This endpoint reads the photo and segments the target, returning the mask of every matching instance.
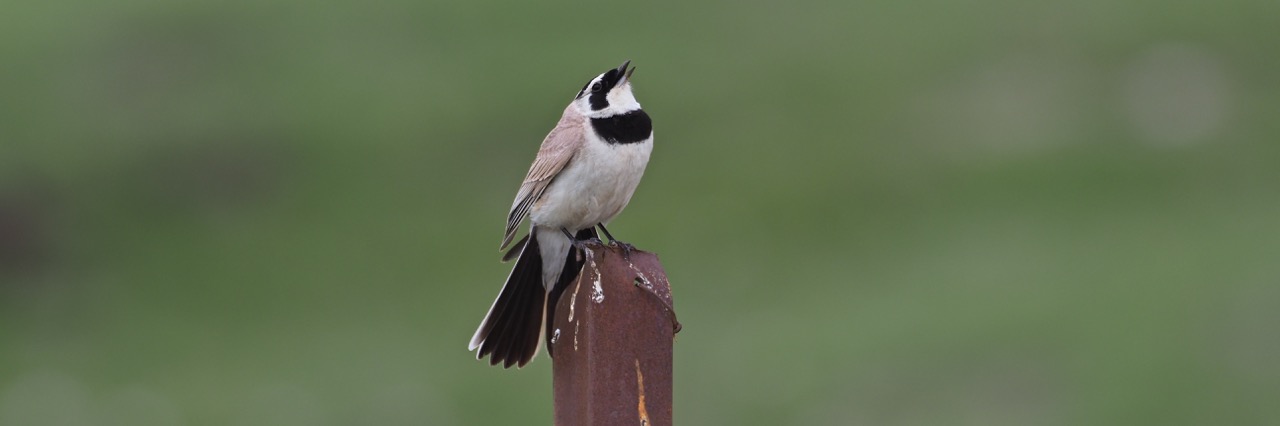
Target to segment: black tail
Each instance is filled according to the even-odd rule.
[[[503,364],[505,369],[515,365],[521,368],[534,357],[538,348],[540,328],[546,294],[542,281],[542,262],[536,238],[529,238],[521,254],[500,293],[472,340],[471,349],[478,347],[477,360],[490,355],[490,365]]]
[[[546,330],[547,350],[549,355],[554,356],[552,341],[556,306],[561,296],[570,283],[576,279],[583,266],[583,261],[578,259],[578,249],[571,247],[563,268],[558,282],[550,291],[548,296],[545,322]],[[595,227],[579,230],[574,238],[580,241],[593,238],[598,238]]]
[[[575,280],[582,267],[576,248],[571,247],[558,281],[548,292],[542,283],[542,260],[537,239],[531,235],[522,240],[524,244],[517,261],[503,288],[471,341],[470,350],[478,349],[477,360],[489,356],[491,365],[503,364],[505,369],[512,366],[523,367],[536,355],[545,313],[547,348],[550,355],[556,304],[568,285]],[[575,236],[578,240],[597,238],[595,228],[588,228],[578,232]]]

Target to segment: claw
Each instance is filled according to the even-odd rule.
[[[576,247],[577,259],[579,262],[583,261],[584,252],[589,250],[588,246],[593,244],[598,245],[605,245],[599,238],[588,238],[590,239],[577,240],[573,240],[572,244],[575,249]]]
[[[618,241],[614,241],[615,245],[619,247],[623,250],[623,254],[624,258],[628,260],[631,253],[637,249],[631,244]]]
[[[587,246],[592,244],[599,245],[605,245],[599,238],[587,238],[589,239],[578,240],[574,240],[573,243],[574,247],[581,250],[585,250]]]

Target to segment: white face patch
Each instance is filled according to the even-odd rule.
[[[573,103],[580,113],[589,118],[601,118],[613,116],[640,109],[640,105],[633,95],[630,80],[624,80],[609,91],[606,95],[608,106],[600,110],[593,110],[590,99],[592,94],[591,90],[594,85],[601,82],[606,74],[600,74],[589,82],[580,97]]]
[[[611,113],[602,116],[608,116],[620,114],[641,109],[640,105],[634,96],[630,81],[624,81],[609,92],[606,98],[609,100],[609,107],[604,110]]]

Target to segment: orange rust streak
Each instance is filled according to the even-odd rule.
[[[638,393],[639,397],[638,402],[638,409],[640,421],[642,426],[646,426],[650,424],[649,418],[645,404],[645,396],[643,376],[638,359],[636,359],[635,364],[638,387]]]

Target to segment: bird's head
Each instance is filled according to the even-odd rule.
[[[607,71],[597,76],[588,82],[577,95],[573,103],[580,113],[589,118],[602,118],[622,114],[641,109],[633,94],[630,79],[635,67],[628,69],[629,60],[618,67]]]

